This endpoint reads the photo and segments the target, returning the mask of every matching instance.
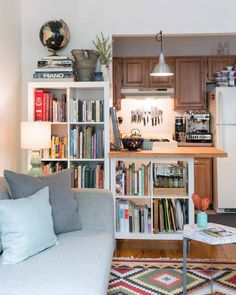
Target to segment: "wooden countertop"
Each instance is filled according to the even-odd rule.
[[[227,153],[223,151],[213,147],[161,147],[154,150],[127,151],[129,150],[113,151],[109,152],[109,157],[114,158],[120,158],[124,157],[131,158],[135,157],[136,158],[141,158],[145,157],[149,158],[153,158],[157,157],[166,158],[170,157],[175,158],[179,157],[198,158],[205,158],[218,157],[220,158],[227,157]]]

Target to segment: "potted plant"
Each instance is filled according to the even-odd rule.
[[[206,211],[210,203],[210,197],[208,196],[202,196],[202,197],[197,194],[193,194],[192,197],[192,199],[196,209],[200,210],[199,211],[197,215],[197,223],[199,227],[206,227],[207,225],[208,219]]]
[[[94,44],[99,55],[99,59],[101,64],[101,70],[103,73],[104,80],[108,80],[109,78],[108,70],[109,68],[109,62],[111,61],[112,53],[112,44],[109,40],[109,37],[106,38],[102,32],[101,31],[100,35],[96,35],[96,40],[92,42]]]

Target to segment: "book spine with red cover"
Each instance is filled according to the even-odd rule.
[[[34,120],[37,121],[42,121],[43,119],[43,91],[41,90],[35,89],[34,98]]]

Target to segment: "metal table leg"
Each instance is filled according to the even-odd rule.
[[[187,292],[187,243],[188,239],[187,238],[183,238],[183,273],[182,277],[183,283],[183,295],[186,295],[187,294],[186,290]]]

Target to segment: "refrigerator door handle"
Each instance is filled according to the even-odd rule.
[[[223,144],[223,118],[222,101],[222,93],[223,92],[219,91],[218,100],[218,108],[217,112],[218,110],[219,120],[219,147],[220,149],[224,149]]]

